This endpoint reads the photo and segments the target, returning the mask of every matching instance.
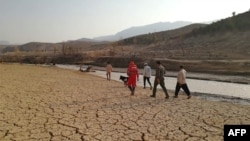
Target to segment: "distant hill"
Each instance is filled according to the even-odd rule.
[[[89,42],[99,42],[97,40],[86,38],[79,38],[81,39],[77,39],[76,41]]]
[[[94,40],[103,41],[116,41],[121,39],[125,39],[126,38],[143,34],[145,34],[162,31],[170,30],[179,28],[193,23],[191,22],[179,21],[177,22],[160,22],[143,26],[132,27],[119,32],[114,35],[103,36],[99,37],[93,38]]]
[[[11,52],[20,51],[27,52],[31,51],[35,51],[50,50],[51,48],[54,44],[52,43],[45,43],[35,42],[31,42],[26,44],[20,45],[11,45],[7,46],[0,51],[3,53]]]
[[[18,46],[19,51],[31,51],[42,50],[51,49],[51,45],[52,47],[53,43],[45,43],[35,42],[32,42]]]
[[[194,24],[183,27],[177,29],[140,35],[124,39],[117,42],[117,46],[123,49],[128,46],[133,47],[133,52],[137,54],[143,54],[149,58],[154,58],[157,54],[161,54],[160,56],[164,58],[174,59],[197,60],[220,60],[241,59],[243,60],[250,59],[250,11],[214,22],[208,25],[204,24]]]
[[[8,45],[11,44],[7,41],[0,41],[0,45]]]
[[[0,54],[3,52],[1,51],[9,46],[7,45],[0,45]]]

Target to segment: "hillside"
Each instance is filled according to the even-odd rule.
[[[50,44],[52,43],[30,43],[15,47],[15,49],[7,48],[2,49],[3,54],[0,58],[4,61],[38,63],[49,63],[54,62],[59,63],[82,64],[89,64],[101,66],[105,66],[106,62],[109,61],[116,67],[126,67],[129,60],[134,59],[139,67],[143,67],[143,63],[147,62],[152,66],[156,60],[161,60],[168,70],[178,70],[180,64],[185,65],[189,71],[203,72],[227,74],[246,75],[250,75],[250,12],[246,12],[232,17],[226,18],[211,24],[193,24],[177,29],[140,35],[128,38],[115,42],[104,42],[82,41],[73,41],[62,43]]]
[[[163,58],[175,59],[202,60],[207,59],[211,60],[232,59],[249,59],[250,53],[250,12],[246,12],[238,15],[221,20],[215,23],[209,25],[199,24],[195,24],[174,30],[160,32],[138,36],[133,37],[121,40],[117,43],[118,47],[124,46],[133,46],[136,48],[135,52],[141,52],[140,48],[143,48],[143,52],[151,52],[151,56],[148,53],[147,56],[153,57],[155,56],[152,54],[161,54],[160,56]]]
[[[250,29],[250,11],[247,12],[239,14],[236,16],[231,17],[224,19],[223,19],[219,21],[209,25],[203,28],[199,28],[192,31],[189,35],[194,36],[201,35],[221,33],[230,32],[242,32],[249,31]]]
[[[132,37],[131,38],[127,38],[123,40],[118,41],[118,45],[146,45],[155,44],[164,41],[168,41],[166,40],[177,38],[186,34],[189,33],[195,29],[206,26],[206,24],[190,24],[192,25],[185,26],[177,29],[164,31],[159,32],[151,33],[146,34]]]
[[[160,32],[133,37],[118,41],[116,44],[116,48],[118,56],[125,55],[132,55],[141,58],[145,61],[150,62],[157,60],[161,60],[170,70],[177,70],[180,64],[187,66],[188,70],[194,71],[211,72],[237,74],[250,74],[250,12],[246,12],[241,14],[218,21],[209,25],[199,24],[195,24],[174,30]],[[117,51],[122,49],[122,52]]]

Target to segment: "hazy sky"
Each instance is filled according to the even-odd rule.
[[[188,21],[195,22],[202,22],[225,18],[231,16],[232,12],[241,13],[250,10],[250,0],[0,0],[0,41],[8,41],[11,43],[25,43],[33,41],[44,42],[58,42],[77,39],[85,37],[90,38],[107,35],[112,35],[120,31],[133,26],[140,26],[160,22]]]

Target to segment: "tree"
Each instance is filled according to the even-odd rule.
[[[236,14],[236,12],[232,12],[232,13],[233,18]]]

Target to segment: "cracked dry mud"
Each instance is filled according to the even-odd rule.
[[[138,87],[134,96],[130,96],[129,90],[121,83],[114,81],[108,81],[105,79],[85,73],[69,70],[65,70],[52,67],[46,67],[22,65],[0,64],[0,140],[33,141],[59,141],[63,140],[82,141],[97,141],[102,140],[107,141],[111,140],[116,141],[126,141],[130,140],[137,141],[152,141],[157,140],[161,141],[165,140],[174,141],[219,141],[223,140],[223,128],[224,124],[250,124],[250,105],[236,105],[231,103],[206,101],[193,97],[187,100],[185,95],[181,95],[178,99],[171,98],[165,101],[163,92],[159,89],[155,98],[148,97],[151,93],[150,89],[145,89]],[[173,92],[169,94],[173,97]]]

